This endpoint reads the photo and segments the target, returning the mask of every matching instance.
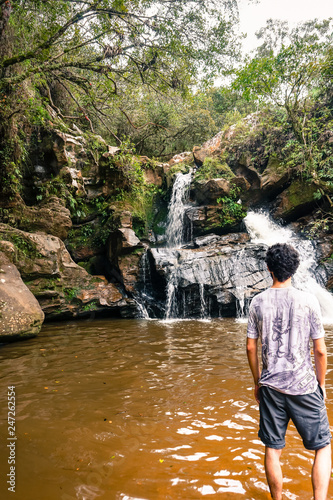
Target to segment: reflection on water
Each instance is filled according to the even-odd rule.
[[[245,354],[246,324],[224,319],[212,321],[177,321],[115,320],[46,325],[38,338],[2,347],[0,351],[2,374],[0,379],[1,443],[7,440],[7,386],[16,385],[16,431],[17,437],[16,500],[142,500],[168,500],[210,498],[261,500],[270,498],[266,484],[263,463],[264,448],[257,436],[258,407],[253,397],[252,382]],[[282,456],[286,499],[311,500],[311,468],[313,452],[305,451],[294,427],[290,426],[287,439],[287,447]],[[2,443],[0,454],[0,484],[1,498],[12,498],[3,479],[8,472],[8,451]],[[329,326],[327,337],[330,367],[332,365],[333,327]],[[333,373],[328,370],[328,396],[332,393]],[[333,424],[333,405],[328,400],[328,413]],[[332,484],[329,497],[333,497]]]

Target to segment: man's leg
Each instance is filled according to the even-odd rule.
[[[326,500],[331,473],[331,444],[327,445],[327,446],[316,451],[312,472],[312,483],[314,496],[314,500]]]
[[[283,479],[281,467],[280,462],[280,457],[283,449],[275,449],[265,446],[265,468],[266,476],[272,498],[274,500],[282,500],[282,495]]]

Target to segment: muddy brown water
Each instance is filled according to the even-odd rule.
[[[227,319],[209,321],[192,321],[98,320],[45,325],[37,338],[1,347],[0,410],[0,499],[31,500],[168,500],[187,500],[204,498],[258,500],[269,499],[263,467],[264,448],[257,436],[258,407],[253,397],[252,382],[245,354],[246,324]],[[307,500],[312,499],[310,478],[313,453],[304,449],[294,427],[290,424],[287,436],[287,445],[282,455],[284,477],[285,498]],[[9,458],[7,412],[7,386],[15,386],[15,493],[8,491]],[[327,380],[329,418],[333,425],[333,326],[326,327],[329,364]],[[328,497],[333,499],[333,483]]]

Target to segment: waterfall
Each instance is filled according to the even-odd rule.
[[[189,189],[192,176],[191,171],[187,174],[178,173],[174,182],[173,187],[172,194],[168,209],[168,214],[166,234],[167,246],[170,248],[179,248],[183,242],[184,222],[184,216],[186,207],[189,197]]]
[[[293,283],[296,288],[313,293],[317,298],[321,307],[324,323],[333,323],[333,295],[329,292],[318,282],[322,277],[318,271],[318,266],[315,257],[315,245],[312,241],[303,239],[297,236],[290,228],[280,226],[271,219],[267,213],[261,212],[249,212],[244,221],[250,236],[253,243],[262,243],[270,246],[276,243],[289,243],[300,253],[300,265],[293,278]]]
[[[172,193],[168,209],[168,213],[166,235],[167,246],[170,248],[179,248],[183,242],[184,226],[184,219],[185,211],[189,198],[189,192],[192,176],[191,171],[187,174],[178,173],[174,182]],[[169,277],[166,292],[166,307],[165,318],[168,319],[178,316],[178,311],[176,293],[178,285],[177,266]]]
[[[201,319],[205,319],[207,318],[206,311],[206,303],[204,295],[204,284],[200,283],[199,282],[200,298],[200,305]]]
[[[136,303],[140,314],[140,317],[144,319],[149,319],[149,315],[147,310],[143,303],[136,298],[134,296],[133,299]]]
[[[167,285],[166,296],[166,306],[165,319],[169,319],[178,316],[177,305],[176,293],[177,283],[177,276],[176,272],[178,270],[175,270],[175,272],[170,275]]]
[[[240,322],[247,321],[247,309],[245,299],[245,291],[246,287],[243,282],[240,274],[236,272],[233,277],[234,293],[236,300],[236,317]],[[245,255],[244,248],[237,253],[236,258],[236,266],[235,264],[236,269],[240,269],[242,264],[242,260],[247,257]]]

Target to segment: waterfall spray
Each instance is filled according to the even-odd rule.
[[[312,241],[303,239],[299,237],[289,228],[280,226],[271,219],[267,213],[261,212],[249,212],[244,221],[253,243],[262,243],[270,246],[277,243],[289,243],[300,253],[300,265],[293,278],[293,283],[296,288],[313,293],[317,298],[321,307],[324,323],[333,323],[333,295],[320,285],[317,280],[319,279],[315,257],[315,246]]]

